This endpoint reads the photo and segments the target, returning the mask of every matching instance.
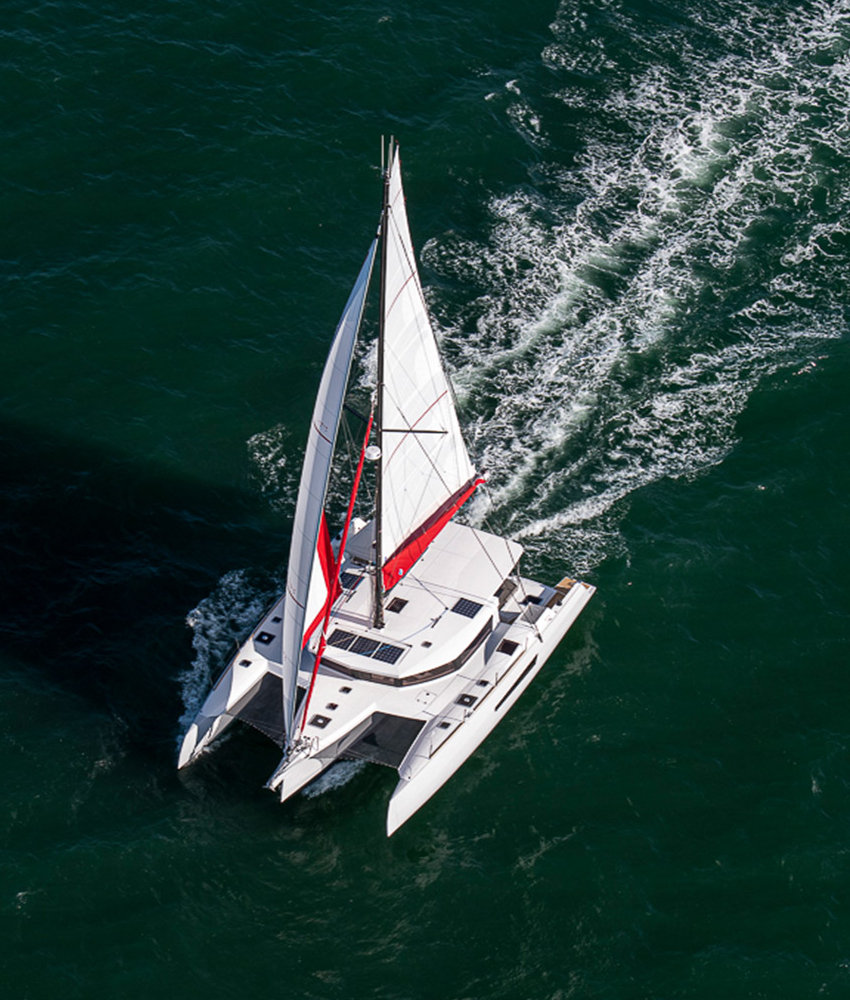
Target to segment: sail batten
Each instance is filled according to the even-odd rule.
[[[283,674],[283,716],[287,739],[293,736],[298,674],[303,646],[310,633],[321,620],[328,602],[333,600],[328,562],[330,549],[324,515],[324,506],[334,449],[356,341],[361,321],[376,251],[377,240],[373,240],[339,322],[323,372],[312,418],[302,471],[294,520],[287,578],[282,638]]]

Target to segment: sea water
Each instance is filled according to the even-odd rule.
[[[11,3],[0,27],[2,279],[2,733],[2,993],[16,999],[174,996],[511,1000],[847,997],[850,993],[848,574],[848,264],[850,260],[850,2],[602,0],[440,3],[75,2]],[[411,225],[428,299],[471,449],[489,481],[464,516],[522,542],[527,574],[550,582],[579,573],[599,592],[513,713],[447,785],[390,841],[383,832],[392,770],[342,764],[283,807],[262,787],[277,762],[276,747],[249,730],[232,733],[187,771],[175,772],[177,740],[231,650],[282,586],[303,443],[328,341],[378,220],[380,135],[400,139]],[[368,331],[357,362],[359,393],[367,394],[372,363]]]

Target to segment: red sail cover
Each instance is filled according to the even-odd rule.
[[[464,486],[449,498],[444,505],[411,535],[383,565],[383,583],[386,592],[405,575],[458,510],[474,492],[477,487],[486,480],[478,478]]]
[[[324,584],[324,590],[327,596],[305,630],[302,645],[303,650],[316,627],[321,624],[325,617],[327,609],[332,605],[341,592],[338,576],[335,572],[335,562],[331,546],[329,532],[324,511],[321,515],[320,525],[313,573],[319,568]]]

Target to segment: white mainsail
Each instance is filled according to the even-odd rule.
[[[324,505],[334,448],[355,346],[378,241],[374,240],[367,254],[340,320],[323,372],[313,413],[302,471],[294,520],[288,568],[282,637],[283,661],[283,715],[287,740],[293,737],[298,672],[306,633],[314,626],[328,599],[327,568],[324,562],[328,548],[322,544]]]
[[[462,438],[451,389],[444,371],[425,304],[409,231],[397,145],[390,162],[385,229],[384,356],[381,414],[382,508],[380,512],[385,589],[405,573],[418,554],[414,550],[407,559],[404,554],[414,537],[452,508],[455,501],[471,492],[475,472]]]

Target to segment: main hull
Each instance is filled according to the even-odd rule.
[[[353,542],[345,565],[348,582],[359,576],[335,608],[329,629],[330,641],[316,674],[308,711],[300,705],[301,738],[287,740],[280,708],[280,629],[282,601],[272,607],[227,668],[184,738],[178,766],[186,766],[236,719],[248,722],[288,749],[267,784],[284,802],[339,759],[364,759],[398,769],[399,781],[390,800],[386,827],[392,836],[461,766],[502,719],[532,681],[594,593],[592,585],[567,579],[553,587],[506,574],[519,555],[518,545],[452,523],[441,548],[424,557],[417,578],[412,575],[393,591],[397,602],[385,629],[374,630],[369,615],[368,574],[356,556],[364,538]],[[301,698],[309,685],[313,660],[308,648],[298,682]]]

